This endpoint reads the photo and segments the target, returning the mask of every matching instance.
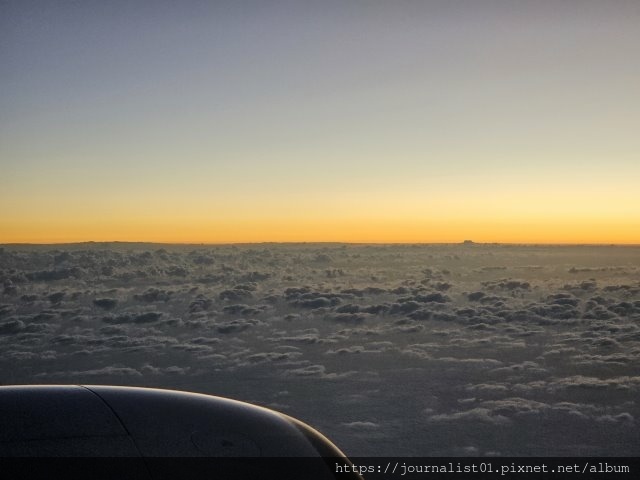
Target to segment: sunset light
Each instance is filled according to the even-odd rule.
[[[640,96],[637,83],[640,73],[635,47],[640,43],[639,12],[636,4],[616,1],[614,8],[597,2],[477,2],[367,2],[367,6],[340,2],[292,3],[171,2],[92,2],[60,6],[42,2],[29,6],[16,1],[2,6],[3,98],[0,135],[0,242],[141,241],[211,243],[240,242],[460,242],[469,237],[479,242],[570,243],[640,243]]]

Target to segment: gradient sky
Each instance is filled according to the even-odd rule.
[[[135,241],[196,242],[309,241],[394,242],[451,242],[640,243],[640,1],[627,1],[324,1],[51,1],[0,1],[0,242]]]

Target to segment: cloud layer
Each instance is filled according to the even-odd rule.
[[[0,383],[104,383],[177,388],[233,397],[280,409],[321,429],[350,455],[614,455],[640,455],[640,404],[640,278],[639,249],[614,247],[524,247],[487,245],[377,246],[362,245],[166,246],[135,244],[87,244],[67,246],[3,247],[0,251]]]

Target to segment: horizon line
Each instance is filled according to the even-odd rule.
[[[586,242],[582,243],[576,242],[479,242],[468,240],[453,242],[375,242],[323,241],[266,241],[244,242],[199,242],[195,241],[183,242],[165,242],[138,240],[89,240],[87,241],[53,242],[16,242],[0,243],[0,248],[10,246],[52,246],[106,244],[134,245],[145,244],[149,245],[212,246],[279,245],[391,245],[404,246],[409,245],[413,246],[418,245],[452,245],[468,246],[472,245],[515,246],[606,246],[639,247],[640,243],[593,242]]]

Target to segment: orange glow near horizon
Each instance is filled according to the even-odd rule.
[[[631,177],[599,184],[589,178],[581,182],[558,177],[555,182],[539,177],[530,177],[526,182],[505,178],[498,184],[476,178],[460,177],[458,184],[417,179],[412,183],[368,186],[362,183],[355,188],[335,188],[329,192],[320,185],[294,191],[283,184],[261,189],[231,188],[212,191],[195,181],[161,196],[158,192],[167,191],[170,183],[132,188],[124,185],[118,190],[43,188],[38,195],[25,196],[16,191],[11,195],[21,202],[0,202],[0,243],[68,243],[94,241],[181,243],[341,242],[348,243],[457,243],[467,240],[483,243],[598,244],[640,244],[640,218],[636,212],[639,199]]]
[[[405,219],[391,220],[379,220],[337,219],[285,221],[280,219],[271,220],[203,222],[175,219],[160,220],[156,219],[142,219],[130,221],[101,221],[95,219],[82,223],[51,221],[28,225],[24,221],[10,225],[0,233],[0,243],[71,243],[93,241],[108,241],[168,243],[197,243],[214,244],[237,243],[291,242],[390,243],[459,243],[466,240],[482,243],[569,244],[637,244],[640,237],[640,224],[631,229],[625,222],[603,220],[595,222],[566,221],[544,222],[534,220],[514,222],[466,219],[422,221]]]

